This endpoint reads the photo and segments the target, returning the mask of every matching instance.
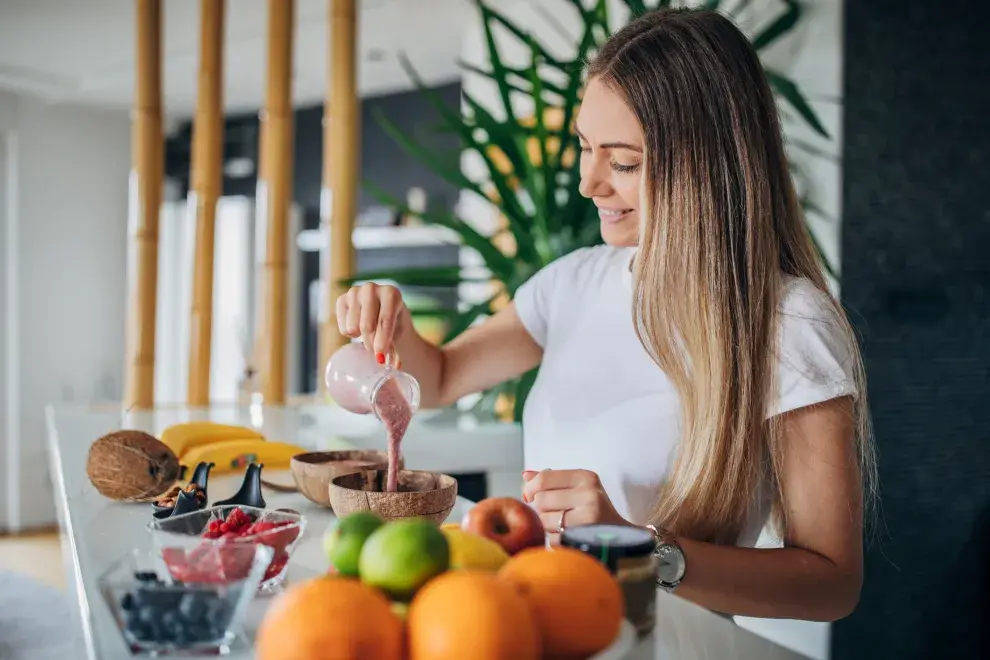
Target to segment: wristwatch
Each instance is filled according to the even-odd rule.
[[[680,585],[686,571],[686,562],[683,552],[672,535],[658,529],[653,525],[645,525],[653,534],[656,542],[654,553],[658,560],[657,579],[657,585],[668,593],[672,593]]]

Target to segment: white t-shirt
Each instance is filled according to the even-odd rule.
[[[600,246],[575,251],[544,268],[516,291],[515,306],[523,325],[544,351],[540,372],[526,402],[523,417],[525,469],[586,469],[596,472],[618,513],[631,522],[645,524],[680,438],[678,397],[670,381],[644,350],[634,330],[630,265],[635,249]],[[770,416],[854,392],[854,382],[848,364],[849,351],[831,325],[825,295],[807,281],[789,277],[782,304],[778,392]],[[765,496],[750,514],[750,521],[738,540],[739,545],[754,546],[770,510]]]

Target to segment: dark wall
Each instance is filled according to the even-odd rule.
[[[833,658],[985,658],[990,644],[990,263],[990,40],[986,35],[990,11],[983,0],[959,0],[950,3],[846,0],[844,193],[842,263],[842,293],[863,336],[880,471],[882,514],[875,541],[867,556],[865,586],[858,611],[834,626]]]
[[[402,199],[410,187],[419,186],[427,191],[431,204],[450,207],[457,201],[457,189],[429,170],[400,147],[396,141],[382,129],[375,117],[379,113],[385,115],[404,132],[430,148],[431,153],[446,154],[452,164],[458,163],[460,145],[457,136],[438,130],[442,118],[426,97],[418,91],[414,91],[363,99],[361,105],[360,211],[377,203],[363,188],[369,182]],[[315,213],[318,220],[322,167],[322,121],[323,109],[321,105],[297,109],[294,118],[294,198],[306,211],[308,217]],[[229,115],[225,123],[225,161],[241,155],[256,160],[258,155],[258,119],[256,114]],[[191,148],[191,125],[187,123],[166,141],[166,174],[177,181],[184,190],[188,185]],[[243,178],[224,177],[223,194],[254,196],[257,177],[253,174]],[[435,96],[452,108],[460,108],[460,83],[452,83],[431,90]]]

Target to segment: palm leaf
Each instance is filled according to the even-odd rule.
[[[539,193],[534,185],[531,166],[518,142],[519,138],[518,131],[514,131],[505,123],[497,121],[486,109],[467,94],[461,95],[474,111],[475,127],[467,122],[426,85],[404,55],[399,61],[412,81],[436,109],[449,126],[459,132],[463,141],[483,159],[489,171],[490,180],[500,196],[510,223],[517,234],[517,243],[521,258],[532,258],[537,256],[537,250],[522,227],[527,223],[527,215],[516,198],[516,194],[508,180],[497,168],[487,146],[479,143],[473,129],[477,127],[484,130],[491,141],[505,153],[517,170],[515,175],[526,184],[531,196]],[[474,192],[485,195],[478,187]]]
[[[389,205],[405,213],[419,218],[425,222],[446,227],[456,232],[464,245],[478,251],[484,260],[486,266],[494,276],[500,279],[510,279],[516,271],[514,261],[508,257],[488,239],[467,223],[449,212],[416,212],[398,200],[370,182],[366,182],[365,189],[384,204]]]
[[[539,75],[539,67],[540,61],[537,49],[531,43],[531,57],[530,78],[534,91],[534,119],[541,164],[540,171],[528,170],[527,176],[538,179],[542,195],[533,200],[543,208],[534,215],[534,228],[539,234],[537,246],[544,263],[549,263],[552,259],[549,246],[550,224],[556,218],[555,183],[555,171],[548,159],[546,121],[545,115],[547,106],[543,97],[542,82]]]
[[[814,130],[824,137],[831,138],[795,82],[768,68],[766,74],[772,88],[784,98],[802,117]]]
[[[462,312],[458,312],[456,319],[448,330],[442,342],[446,343],[459,335],[470,327],[474,323],[476,319],[483,315],[491,313],[491,304],[496,297],[492,297],[487,300],[472,306],[467,310]]]
[[[491,9],[481,0],[476,0],[482,15],[482,20],[490,63],[503,105],[507,120],[514,125],[518,125],[512,103],[511,92],[507,82],[508,76],[496,43],[491,23],[498,14]],[[526,37],[521,37],[524,41]]]
[[[352,285],[357,282],[388,280],[401,284],[412,286],[435,287],[454,287],[463,283],[487,282],[490,278],[475,278],[463,277],[461,266],[438,266],[436,267],[417,267],[379,270],[363,272],[340,281],[345,285]]]
[[[532,87],[527,88],[522,85],[529,84],[529,78],[523,70],[506,67],[506,72],[516,78],[522,79],[518,82],[511,80],[507,80],[506,83],[512,91],[527,97],[532,96],[533,92]],[[495,73],[459,59],[458,64],[459,68],[483,77],[489,80],[496,81]],[[541,83],[545,92],[551,93],[560,96],[564,96],[566,92],[562,88],[550,81],[542,80]]]
[[[473,191],[477,194],[484,196],[484,191],[476,184],[468,179],[457,166],[446,162],[437,155],[408,136],[378,108],[374,108],[373,114],[376,121],[389,136],[411,155],[419,160],[440,177],[455,186]]]
[[[538,374],[538,368],[530,371],[519,378],[515,390],[515,397],[513,415],[515,422],[521,422],[525,403],[532,388]]]
[[[823,267],[830,276],[834,278],[838,278],[838,272],[836,268],[830,261],[825,253],[821,243],[809,225],[808,233],[821,262]],[[800,205],[806,214],[813,213],[827,218],[828,216],[825,212],[807,197],[803,197],[800,201]]]
[[[802,8],[796,0],[784,0],[788,8],[765,29],[752,40],[753,47],[758,51],[769,46],[781,37],[791,31],[801,18],[802,12]]]
[[[485,24],[486,32],[490,32],[489,20],[493,21],[502,26],[514,36],[522,42],[525,43],[530,37],[529,33],[520,28],[512,21],[502,13],[489,6],[484,0],[474,0],[482,14],[483,22]],[[541,54],[547,63],[558,68],[566,67],[569,63],[561,60],[555,57],[547,50],[539,45]],[[493,42],[488,45],[490,49],[494,46]]]
[[[539,258],[539,254],[529,229],[531,220],[520,204],[515,190],[507,177],[499,171],[488,150],[478,144],[474,149],[484,161],[489,172],[490,181],[499,195],[503,213],[516,240],[519,258],[530,260]],[[467,94],[463,94],[465,101],[473,111],[476,125],[486,131],[493,145],[499,147],[509,160],[517,177],[532,195],[536,193],[532,188],[532,166],[517,140],[518,132],[514,134],[506,124],[499,122],[479,103]],[[474,136],[469,134],[469,139],[476,145]],[[515,170],[518,166],[522,171]]]

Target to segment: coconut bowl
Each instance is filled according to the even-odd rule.
[[[398,492],[385,492],[387,469],[375,470],[366,470],[336,477],[332,480],[329,491],[332,508],[339,518],[357,511],[372,511],[386,520],[422,518],[439,525],[447,518],[454,506],[457,493],[457,480],[448,475],[424,471],[400,470],[398,474]]]
[[[290,467],[292,476],[298,490],[309,500],[319,505],[330,508],[329,488],[332,480],[337,477],[364,470],[387,470],[388,458],[386,452],[369,450],[346,450],[344,451],[310,452],[297,455],[290,460]],[[404,466],[400,458],[400,469]]]

